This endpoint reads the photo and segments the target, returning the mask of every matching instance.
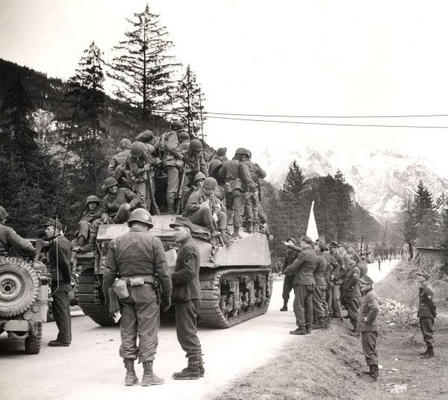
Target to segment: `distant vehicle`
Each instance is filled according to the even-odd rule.
[[[261,233],[247,234],[227,247],[213,243],[210,238],[210,232],[205,228],[195,225],[193,238],[201,253],[201,264],[200,277],[202,296],[199,325],[215,328],[227,328],[267,312],[272,291],[271,258],[267,236]],[[114,238],[126,232],[128,228],[126,224],[100,225],[97,238],[96,251],[87,253],[77,253],[74,259],[74,267],[79,273],[77,292],[77,301],[83,312],[99,325],[110,326],[117,324],[106,309],[104,295],[102,289],[102,280],[105,269],[105,259],[109,242]],[[154,226],[150,231],[160,238],[164,246],[169,266],[172,270],[175,266],[176,254],[173,229],[168,226],[175,220],[175,215],[160,215],[152,217]]]

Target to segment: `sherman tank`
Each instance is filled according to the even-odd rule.
[[[213,328],[227,328],[267,312],[272,291],[271,258],[267,236],[260,233],[246,234],[240,239],[234,241],[227,247],[212,240],[209,231],[203,227],[194,224],[193,238],[200,251],[201,257],[200,279],[202,296],[199,325]],[[105,299],[102,290],[102,279],[105,269],[105,259],[109,242],[114,238],[128,231],[126,223],[117,225],[100,225],[96,243],[96,251],[87,253],[77,253],[74,266],[79,270],[79,283],[77,289],[78,304],[86,315],[100,325],[110,326],[116,323],[105,307]],[[170,269],[174,269],[177,251],[174,239],[174,231],[169,225],[175,221],[175,215],[152,216],[154,226],[151,232],[162,240]]]

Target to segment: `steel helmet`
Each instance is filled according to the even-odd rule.
[[[131,145],[131,141],[129,139],[125,138],[124,138],[122,139],[121,140],[119,146],[122,149],[130,149]]]
[[[112,177],[107,177],[104,182],[104,187],[106,191],[109,187],[118,186],[118,183],[116,179]]]
[[[134,141],[136,142],[132,143],[130,151],[132,157],[133,156],[139,156],[145,153],[145,146],[142,142],[138,141]]]
[[[205,174],[201,172],[199,172],[195,175],[194,180],[194,182],[196,182],[200,180],[205,180],[206,178]]]
[[[192,151],[200,152],[204,149],[203,148],[201,141],[197,139],[193,139],[190,143],[189,150]]]
[[[188,132],[184,130],[180,130],[182,131],[178,132],[178,137],[180,141],[189,140],[190,138],[190,136]]]
[[[171,121],[171,129],[175,131],[178,131],[184,129],[184,126],[180,120],[176,119]]]
[[[89,203],[95,202],[99,204],[100,203],[100,199],[97,196],[93,195],[89,195],[86,199],[86,205],[87,207]]]
[[[247,155],[245,156],[250,157],[250,151],[244,148],[238,148],[235,153],[235,156]]]
[[[153,227],[153,225],[151,215],[146,209],[142,208],[138,208],[131,212],[131,213],[128,219],[128,225],[130,225],[132,221],[133,222],[139,222],[148,225],[149,227]]]
[[[149,130],[146,130],[137,135],[136,139],[137,141],[148,142],[152,140],[154,136],[154,134],[153,132]]]
[[[145,145],[147,153],[151,154],[150,155],[154,154],[156,150],[154,146],[152,144],[146,143]]]
[[[207,177],[204,181],[202,186],[204,189],[211,190],[215,190],[217,185],[217,182],[215,178],[211,177]]]

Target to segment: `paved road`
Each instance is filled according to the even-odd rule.
[[[393,269],[401,260],[397,259],[389,261],[385,261],[381,262],[381,266],[379,267],[382,269],[379,269],[378,264],[378,262],[373,262],[375,263],[368,264],[368,274],[372,279],[375,283],[378,283],[387,277],[387,276]]]
[[[69,348],[51,348],[46,345],[48,341],[55,338],[57,331],[55,323],[46,323],[44,327],[42,349],[40,355],[23,355],[23,342],[7,339],[4,334],[0,338],[0,399],[19,400],[71,400],[76,399],[115,400],[140,399],[144,396],[160,396],[159,399],[207,399],[214,392],[238,375],[245,373],[265,363],[285,343],[295,338],[288,334],[288,331],[295,328],[292,312],[282,313],[278,311],[281,306],[281,293],[282,281],[275,281],[270,310],[264,315],[226,330],[199,329],[199,335],[205,355],[206,377],[198,381],[187,381],[181,382],[172,380],[171,375],[174,371],[182,369],[187,362],[177,341],[174,326],[162,326],[159,336],[159,345],[155,363],[155,372],[166,380],[165,385],[146,388],[140,386],[128,387],[123,386],[124,370],[118,351],[120,340],[118,328],[106,328],[100,327],[79,312],[72,318],[73,342]],[[140,364],[137,368],[138,376],[142,373]]]

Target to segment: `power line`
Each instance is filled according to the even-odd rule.
[[[340,119],[352,119],[387,118],[425,118],[444,117],[448,117],[448,114],[414,114],[380,115],[293,115],[271,114],[257,114],[235,113],[216,112],[206,111],[205,114],[215,115],[245,117],[252,117],[275,118],[301,118]]]
[[[387,128],[405,128],[428,129],[448,129],[448,126],[441,126],[405,125],[398,125],[376,124],[362,124],[342,123],[320,122],[291,121],[279,120],[254,119],[250,118],[236,118],[230,117],[210,116],[209,114],[208,118],[213,119],[236,121],[261,122],[274,123],[289,124],[306,125],[329,126],[352,127],[364,127]]]

